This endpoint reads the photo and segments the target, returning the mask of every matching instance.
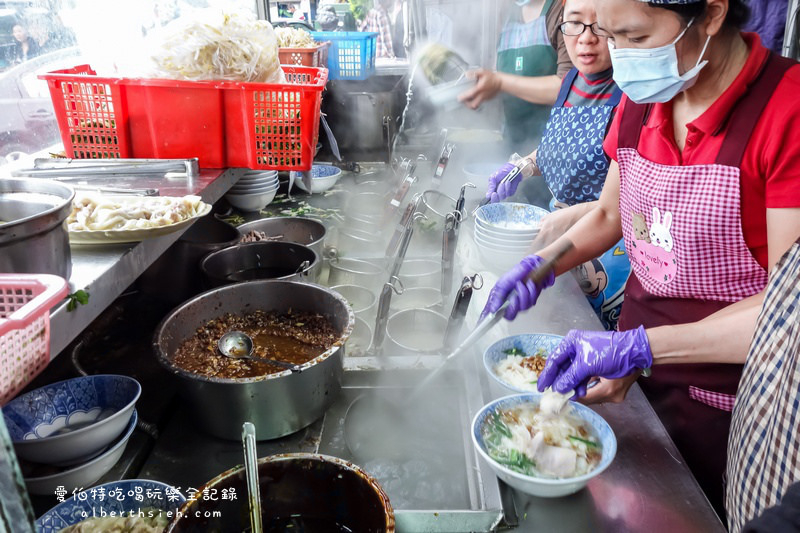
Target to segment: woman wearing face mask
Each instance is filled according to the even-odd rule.
[[[603,141],[614,110],[622,95],[612,78],[611,62],[606,37],[597,35],[595,0],[567,0],[564,6],[564,20],[560,26],[571,62],[576,66],[565,76],[558,98],[551,112],[540,146],[526,157],[504,165],[489,177],[487,196],[492,202],[503,200],[514,194],[525,176],[542,176],[553,194],[556,208],[574,207],[551,215],[544,224],[562,227],[571,225],[593,207],[591,203],[599,198],[608,167],[608,160],[603,151]],[[606,329],[615,329],[622,302],[624,286],[630,272],[630,265],[621,240],[599,258],[591,260],[578,268],[579,283]],[[502,184],[503,179],[518,171],[515,177]]]
[[[561,393],[574,390],[588,402],[622,401],[630,385],[653,365],[652,375],[638,381],[712,503],[720,512],[730,414],[767,279],[767,272],[800,234],[800,98],[800,70],[796,63],[768,52],[756,35],[738,31],[748,12],[741,0],[604,0],[596,5],[599,26],[608,34],[615,81],[625,93],[604,145],[612,160],[599,203],[558,241],[529,257],[500,279],[492,291],[485,312],[497,310],[510,295],[507,319],[532,306],[553,277],[537,285],[528,279],[531,269],[569,240],[575,246],[559,263],[557,275],[600,253],[622,236],[626,244],[634,273],[628,280],[618,332],[571,331],[550,358],[537,384],[541,391],[550,386]],[[594,375],[603,379],[587,393],[586,384]]]

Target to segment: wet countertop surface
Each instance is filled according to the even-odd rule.
[[[512,323],[502,322],[453,368],[450,394],[454,425],[439,443],[442,449],[456,449],[458,472],[439,473],[431,466],[430,451],[420,450],[420,458],[400,465],[351,456],[342,439],[343,416],[351,401],[366,390],[382,386],[374,356],[347,356],[342,395],[323,419],[290,436],[258,444],[259,455],[304,451],[330,454],[353,460],[378,477],[398,511],[398,531],[469,531],[510,528],[522,531],[724,531],[722,526],[639,388],[634,386],[623,404],[593,406],[609,423],[617,436],[618,453],[610,468],[573,496],[553,499],[530,497],[499,483],[477,456],[464,431],[478,408],[494,398],[508,394],[487,377],[480,358],[484,347],[503,336],[524,332],[565,334],[571,328],[600,328],[600,324],[574,280],[568,274],[542,295],[539,304]],[[189,410],[175,394],[171,377],[158,366],[151,348],[152,333],[170,307],[132,286],[123,296],[124,284],[116,294],[109,292],[83,320],[91,326],[85,329],[54,313],[54,328],[70,328],[71,334],[55,333],[66,349],[30,387],[77,375],[79,369],[89,373],[124,373],[141,381],[144,390],[136,407],[144,424],[137,428],[120,462],[100,482],[126,477],[156,479],[185,489],[196,488],[221,472],[242,463],[242,443],[209,437],[193,425]],[[274,215],[302,214],[321,217],[329,229],[329,245],[341,245],[336,228],[344,225],[355,195],[376,188],[367,165],[360,175],[348,174],[334,190],[323,196],[297,192],[291,200],[282,195],[261,214],[228,213],[234,223]],[[487,288],[474,292],[462,337],[474,323],[497,273],[485,267],[474,252],[469,222],[462,226],[454,277],[482,273]],[[409,386],[439,362],[438,358],[395,357],[389,353],[392,380]],[[409,258],[430,257],[440,245],[441,233],[421,231],[409,250]],[[223,173],[206,185],[206,200],[218,199],[237,177]],[[384,246],[363,252],[340,247],[339,255],[380,257]],[[37,516],[56,504],[55,497],[33,497]],[[171,245],[160,238],[132,247],[145,246],[156,255]],[[452,171],[449,193],[455,192],[466,176]],[[76,257],[73,278],[83,280],[80,252]],[[400,205],[423,188],[416,182]],[[422,502],[419,493],[427,491],[437,497]],[[112,252],[121,257],[135,252],[129,248]],[[477,204],[478,195],[468,196],[468,206]],[[135,279],[144,266],[126,273]],[[450,300],[438,309],[449,315]]]

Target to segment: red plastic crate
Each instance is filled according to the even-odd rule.
[[[0,405],[4,405],[46,367],[50,360],[50,329],[49,310],[68,294],[68,286],[66,280],[58,276],[43,274],[28,275],[22,274],[0,274]]]
[[[286,84],[272,84],[217,81],[188,81],[161,79],[138,79],[98,77],[88,64],[40,75],[48,84],[66,153],[71,158],[179,158],[198,157],[203,168],[245,167],[254,169],[307,170],[311,168],[318,137],[321,97],[327,78],[327,69],[296,66],[282,66],[287,79]]]
[[[313,48],[293,48],[283,47],[279,48],[279,60],[281,65],[291,65],[327,68],[328,49],[330,45],[330,41],[326,41]]]

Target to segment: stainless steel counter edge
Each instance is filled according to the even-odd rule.
[[[135,280],[183,234],[183,230],[137,243],[105,246],[72,246],[72,275],[69,281],[70,293],[82,289],[90,294],[89,302],[67,312],[67,301],[61,302],[50,311],[50,360],[56,357]],[[247,169],[203,169],[198,179],[174,182],[160,188],[161,196],[179,196],[194,194],[201,196],[205,202],[212,204],[221,198]]]

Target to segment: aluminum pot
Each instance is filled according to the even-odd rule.
[[[395,529],[394,511],[385,492],[374,478],[358,466],[335,457],[305,453],[271,455],[258,460],[259,485],[264,531],[344,531],[382,533],[392,533]],[[198,498],[187,501],[176,514],[166,529],[167,533],[210,531],[222,533],[239,533],[250,528],[246,475],[243,466],[238,466],[219,475],[200,488],[200,493],[207,489],[210,493],[221,494],[232,490],[239,496],[235,499],[215,498]]]
[[[354,328],[354,315],[344,299],[332,290],[313,284],[279,280],[257,280],[220,287],[199,295],[173,310],[158,326],[154,338],[154,348],[159,363],[178,378],[178,390],[197,426],[215,436],[240,441],[243,422],[250,421],[255,425],[258,439],[274,439],[300,430],[321,417],[340,393],[343,371],[344,345]],[[182,369],[173,364],[172,359],[179,346],[207,322],[226,313],[242,314],[258,310],[285,312],[290,310],[319,313],[330,320],[338,336],[333,346],[318,357],[301,365],[302,372],[294,373],[290,371],[249,378],[217,378],[198,375]]]
[[[386,334],[388,345],[386,351],[387,355],[413,355],[436,354],[442,353],[444,344],[444,334],[449,320],[444,315],[428,309],[409,309],[399,311],[388,318],[386,329]]]
[[[64,184],[39,178],[3,178],[0,182],[0,272],[21,273],[39,273],[54,274],[69,280],[71,273],[71,257],[66,220],[72,209],[72,203],[75,193],[72,188]]]
[[[322,257],[326,229],[323,223],[316,220],[302,217],[276,217],[252,221],[241,225],[237,228],[240,234],[244,235],[251,231],[263,232],[269,237],[275,238],[280,237],[279,241],[296,243],[304,245],[314,250],[318,257]]]
[[[321,269],[321,262],[315,252],[306,246],[294,243],[262,241],[231,246],[209,254],[202,259],[200,266],[206,288],[218,287],[223,285],[256,279],[274,279],[308,281],[315,282]],[[307,266],[302,265],[307,261]]]
[[[237,244],[241,236],[235,227],[209,214],[196,221],[164,254],[145,271],[139,279],[139,285],[142,290],[174,305],[182,302],[198,294],[204,290],[200,265],[200,261],[208,254]]]

